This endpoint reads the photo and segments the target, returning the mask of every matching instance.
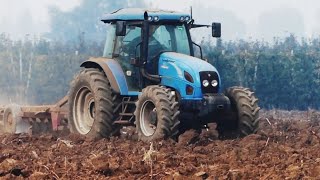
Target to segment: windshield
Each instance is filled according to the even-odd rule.
[[[186,28],[184,25],[171,25],[165,24],[167,25],[150,25],[149,34],[149,56],[152,56],[153,52],[167,51],[171,51],[188,55],[190,55],[190,50],[189,41]],[[152,50],[155,49],[157,50]]]

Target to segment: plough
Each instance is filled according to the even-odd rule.
[[[33,106],[12,104],[5,106],[0,106],[0,128],[1,132],[6,133],[30,133],[35,134],[44,132],[48,132],[62,130],[66,130],[68,111],[66,105],[68,101],[68,97],[66,96],[53,105],[47,105]]]

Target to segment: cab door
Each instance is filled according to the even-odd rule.
[[[136,67],[131,64],[131,60],[139,56],[140,52],[140,46],[138,45],[141,41],[141,28],[136,25],[126,25],[126,35],[124,36],[116,36],[115,43],[115,45],[113,55],[114,59],[118,60],[118,61],[122,68],[126,77],[127,82],[129,91],[139,91],[140,89],[139,85],[140,83],[140,77],[139,68]]]

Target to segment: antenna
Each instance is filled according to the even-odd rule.
[[[192,7],[191,5],[190,7],[191,19],[192,21],[193,17],[191,16],[193,16]]]

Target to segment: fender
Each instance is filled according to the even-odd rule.
[[[80,67],[89,68],[98,68],[103,70],[107,77],[113,90],[121,95],[127,95],[128,93],[128,86],[126,80],[126,78],[120,65],[116,60],[100,57],[96,58],[91,58],[80,65]]]

